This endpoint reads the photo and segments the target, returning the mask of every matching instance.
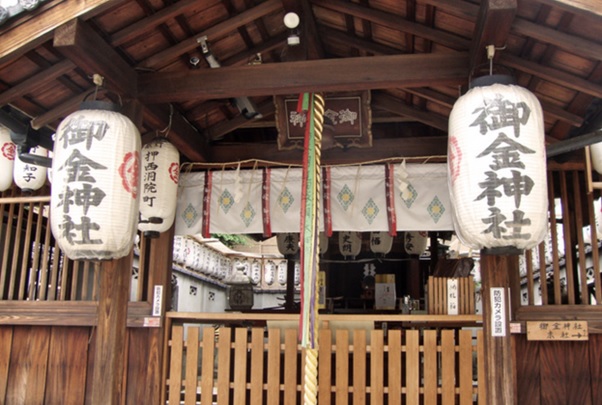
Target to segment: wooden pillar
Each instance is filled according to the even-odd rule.
[[[98,323],[95,331],[96,341],[92,379],[92,385],[91,404],[96,405],[115,405],[120,404],[123,391],[123,380],[125,360],[125,352],[127,310],[130,282],[133,260],[133,255],[131,251],[130,254],[120,259],[105,261],[97,264],[100,268],[100,289],[98,307]]]
[[[291,255],[287,255],[287,279],[285,301],[285,310],[288,312],[299,312],[299,308],[295,308],[295,303],[294,299],[295,291],[294,277],[295,259],[294,261],[295,256]]]
[[[173,243],[173,239],[175,226],[172,226],[168,232],[161,233],[159,237],[151,240],[150,247],[149,262],[149,278],[148,295],[151,306],[153,301],[153,294],[155,286],[162,286],[163,292],[162,296],[161,315],[161,326],[157,328],[151,328],[149,335],[149,346],[151,349],[149,355],[147,373],[148,393],[147,404],[152,405],[165,404],[162,400],[162,366],[166,348],[163,344],[164,333],[166,325],[165,312],[170,309],[171,295],[171,286]]]
[[[485,358],[484,366],[486,378],[488,405],[512,405],[517,404],[516,387],[516,372],[512,350],[509,322],[510,306],[509,300],[510,270],[517,269],[519,265],[512,263],[518,261],[518,257],[514,255],[498,255],[492,254],[486,250],[482,250],[480,258],[482,286],[484,346]]]

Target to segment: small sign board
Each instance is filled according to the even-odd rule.
[[[491,318],[491,336],[498,337],[504,337],[507,335],[506,326],[507,321],[506,316],[506,305],[504,288],[496,287],[490,289],[491,311],[492,311]]]
[[[588,325],[587,321],[560,321],[553,321],[527,321],[527,340],[540,341],[552,340],[559,341],[586,341],[589,339],[588,330]]]

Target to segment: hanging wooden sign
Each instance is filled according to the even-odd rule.
[[[333,133],[333,139],[323,140],[323,149],[336,146],[343,147],[358,147],[363,148],[372,146],[370,95],[370,91],[364,91],[330,95],[326,95],[325,100],[325,125],[329,125]],[[297,111],[298,100],[297,96],[275,96],[274,101],[276,109],[276,123],[278,131],[278,146],[279,150],[303,149],[306,124],[307,118],[305,113]]]

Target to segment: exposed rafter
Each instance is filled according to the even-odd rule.
[[[65,24],[56,31],[55,35],[54,46],[74,63],[87,73],[91,75],[96,73],[104,76],[109,88],[125,97],[136,98],[137,88],[137,74],[100,36],[84,23],[78,20],[74,20]],[[171,120],[172,124],[172,139],[183,147],[180,152],[192,159],[201,161],[205,159],[203,152],[205,148],[200,136],[176,110],[170,120],[170,111],[168,106],[162,106],[146,112],[154,117],[154,122],[161,124],[155,128],[165,128]],[[173,126],[173,122],[180,123]]]
[[[280,10],[282,6],[280,0],[267,0],[253,8],[232,17],[225,21],[199,33],[196,35],[180,42],[178,44],[163,51],[159,52],[139,63],[139,67],[150,69],[159,69],[181,55],[197,47],[198,45],[198,38],[206,36],[209,41],[214,41],[230,33],[240,27],[266,15]]]

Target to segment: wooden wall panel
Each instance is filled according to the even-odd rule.
[[[590,369],[591,393],[594,404],[598,405],[602,404],[602,335],[590,335],[589,346],[589,355],[590,363],[589,361]]]
[[[149,383],[147,376],[149,371],[149,328],[130,328],[128,331],[129,346],[127,363],[127,369],[126,404],[149,404],[153,403],[149,397],[150,390],[148,385]]]
[[[8,376],[8,383],[6,397],[6,405],[15,404],[40,405],[44,403],[44,393],[46,382],[49,350],[50,332],[50,327],[38,327],[29,326],[15,328],[13,334],[13,341],[10,359],[10,373]]]
[[[565,342],[565,350],[569,355],[566,356],[567,383],[567,404],[592,405],[591,386],[591,379],[590,374],[589,359],[588,342]],[[598,363],[602,359],[597,359]]]
[[[561,342],[549,342],[541,343],[539,350],[540,357],[541,387],[542,385],[541,396],[541,405],[547,405],[568,404],[567,397],[566,378],[567,378],[565,345]]]
[[[5,403],[6,394],[8,379],[7,377],[9,373],[10,369],[10,357],[12,346],[13,327],[9,326],[0,327],[0,375],[5,377],[0,377],[0,403]]]
[[[539,350],[540,342],[528,341],[525,335],[514,335],[517,364],[517,396],[519,404],[540,404],[541,400],[540,396],[541,384]]]
[[[83,405],[85,398],[85,388],[88,355],[88,345],[90,329],[86,327],[53,327],[51,332],[45,395],[45,404],[76,405]]]

